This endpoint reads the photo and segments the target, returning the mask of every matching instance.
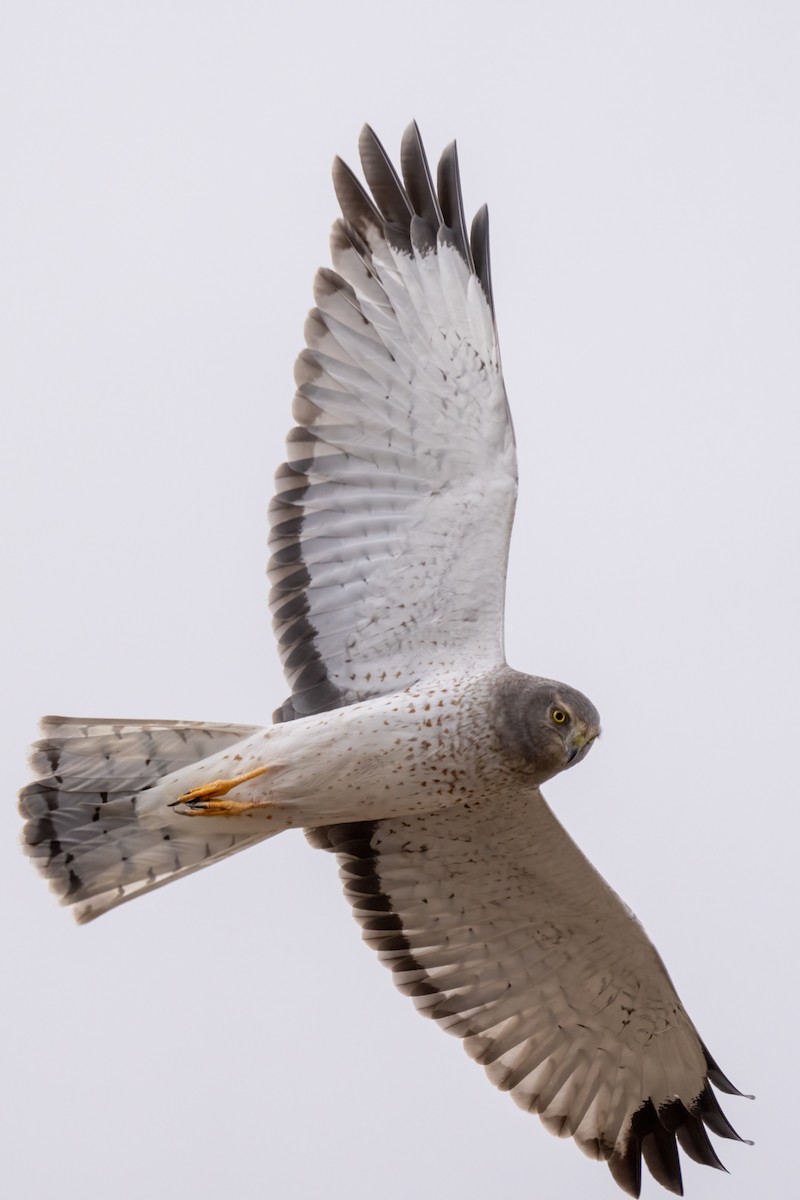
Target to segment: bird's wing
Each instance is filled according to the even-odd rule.
[[[360,138],[360,156],[372,199],[343,162],[334,163],[334,181],[343,216],[331,233],[334,270],[320,270],[315,281],[315,304],[306,324],[307,347],[297,361],[296,425],[287,438],[287,462],[278,470],[271,510],[270,607],[283,664],[293,694],[275,717],[283,721],[398,689],[443,666],[495,664],[503,660],[502,627],[507,553],[516,495],[516,462],[513,433],[503,384],[491,296],[486,209],[480,211],[466,236],[455,145],[444,151],[434,186],[415,124],[402,139],[402,183],[373,132],[367,126]]]
[[[678,1145],[695,1161],[721,1167],[705,1130],[737,1139],[709,1084],[738,1095],[706,1050],[685,1011],[660,958],[637,919],[597,873],[553,815],[538,791],[494,796],[490,808],[461,806],[428,816],[328,827],[309,834],[314,845],[336,851],[345,888],[367,940],[394,974],[395,982],[423,1013],[463,1040],[468,1053],[485,1068],[490,1079],[559,1136],[572,1136],[586,1154],[607,1161],[615,1180],[629,1195],[639,1196],[642,1157],[654,1177],[670,1191],[682,1193]]]

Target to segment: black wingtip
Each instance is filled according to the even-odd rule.
[[[452,141],[445,149],[440,159],[437,174],[438,195],[444,220],[460,252],[470,268],[474,273],[475,267],[467,237],[456,142]]]
[[[755,1096],[751,1094],[743,1093],[732,1083],[722,1071],[717,1063],[703,1043],[702,1048],[706,1063],[708,1079],[717,1089],[723,1093],[753,1100]]]
[[[437,242],[453,246],[479,281],[493,313],[489,243],[488,211],[485,205],[476,213],[469,235],[466,227],[456,142],[451,142],[442,153],[434,180],[416,121],[412,121],[404,131],[401,146],[401,178],[372,127],[365,123],[359,137],[359,152],[367,186],[363,185],[343,160],[337,156],[333,164],[333,181],[349,239],[360,239],[369,254],[374,250],[376,237],[385,238],[395,250],[424,255],[436,252]]]
[[[382,230],[383,224],[382,216],[351,169],[340,157],[336,156],[333,163],[332,174],[335,192],[344,218],[364,240],[368,240],[371,233]]]
[[[610,1172],[616,1184],[627,1194],[636,1200],[640,1197],[641,1189],[641,1159],[638,1144],[635,1144],[635,1153],[627,1153],[619,1154],[615,1152],[608,1158],[607,1163]]]
[[[752,1145],[753,1143],[740,1136],[734,1128],[721,1108],[710,1086],[706,1083],[705,1087],[693,1106],[693,1112],[700,1117],[706,1126],[719,1137]]]
[[[375,202],[383,219],[384,227],[391,235],[392,243],[407,251],[411,251],[410,226],[414,211],[404,188],[386,151],[374,131],[369,125],[364,125],[359,138],[359,152],[365,177]]]
[[[656,1117],[650,1130],[641,1140],[641,1150],[644,1161],[651,1175],[667,1190],[679,1196],[683,1195],[683,1183],[677,1144],[674,1135],[667,1131]]]
[[[430,227],[434,235],[443,221],[442,211],[436,193],[432,176],[417,123],[413,120],[404,131],[401,146],[401,169],[406,189],[415,213]]]
[[[490,308],[494,312],[493,298],[491,280],[491,269],[489,243],[489,219],[488,208],[486,204],[480,207],[473,220],[470,237],[470,241],[475,270],[480,281]]]
[[[687,1115],[683,1109],[681,1114],[669,1112],[666,1120],[661,1111],[657,1112],[652,1100],[648,1098],[632,1116],[627,1138],[622,1149],[615,1148],[608,1164],[615,1181],[631,1194],[638,1194],[641,1184],[641,1164],[643,1159],[651,1175],[667,1190],[677,1195],[683,1195],[682,1177],[674,1127],[674,1123]]]

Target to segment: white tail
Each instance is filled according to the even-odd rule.
[[[77,921],[86,922],[130,899],[190,873],[263,839],[270,834],[237,831],[223,818],[188,819],[174,813],[162,800],[157,804],[151,791],[161,780],[252,735],[256,726],[157,721],[118,721],[47,717],[41,723],[43,738],[32,747],[31,764],[38,778],[20,792],[20,812],[26,820],[23,835],[25,849],[64,904],[73,905]]]

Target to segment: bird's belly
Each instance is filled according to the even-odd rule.
[[[252,775],[229,794],[242,804],[253,803],[252,820],[279,818],[282,825],[304,826],[425,813],[468,801],[486,790],[478,768],[482,747],[474,735],[475,721],[469,721],[470,734],[466,734],[465,710],[474,708],[473,692],[437,681],[436,686],[419,686],[314,716],[267,728],[182,772],[179,787],[186,791],[207,786],[218,779]]]

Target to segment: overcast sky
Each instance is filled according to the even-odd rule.
[[[78,929],[19,852],[14,792],[26,779],[25,750],[41,713],[265,722],[285,694],[266,614],[266,510],[290,415],[293,364],[336,207],[328,171],[335,152],[355,163],[358,128],[368,119],[394,154],[404,125],[416,116],[432,158],[457,135],[468,211],[490,203],[495,296],[520,458],[521,493],[510,567],[506,647],[512,666],[570,681],[596,702],[605,736],[585,763],[545,789],[559,817],[648,928],[709,1048],[733,1081],[759,1101],[725,1100],[732,1123],[757,1146],[718,1146],[731,1177],[684,1163],[686,1193],[698,1200],[789,1196],[794,1186],[797,1043],[798,436],[800,276],[800,11],[792,1],[354,4],[207,3],[5,0],[0,13],[3,485],[5,494],[3,827],[3,1185],[14,1200],[129,1200],[143,1196],[478,1200],[494,1195],[600,1200],[620,1195],[608,1174],[496,1093],[454,1040],[419,1018],[360,939],[329,857],[290,833]]]

